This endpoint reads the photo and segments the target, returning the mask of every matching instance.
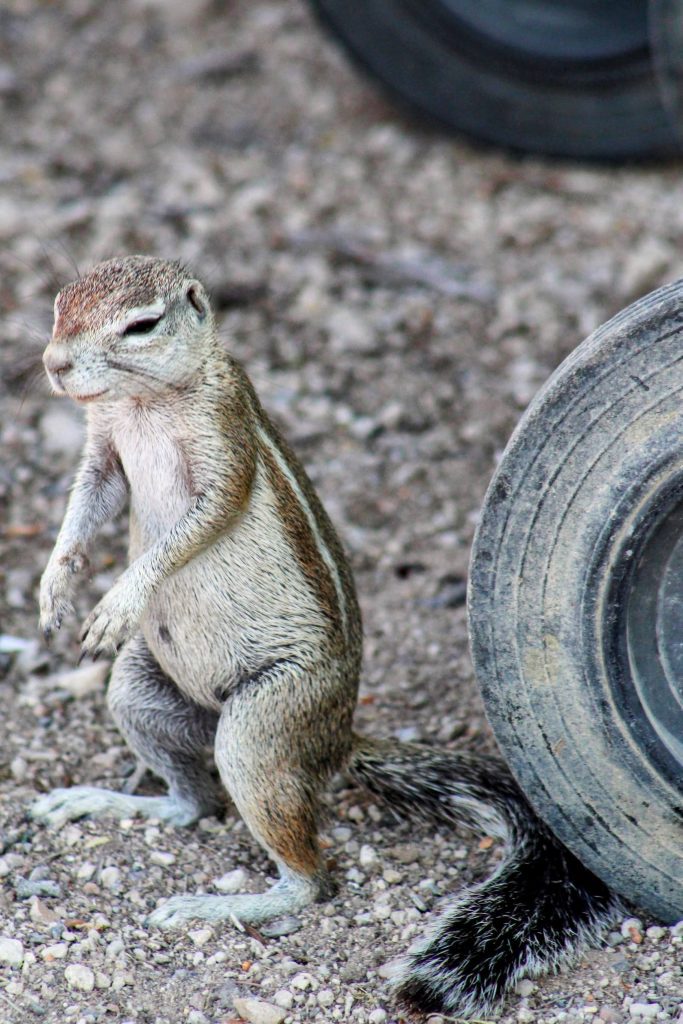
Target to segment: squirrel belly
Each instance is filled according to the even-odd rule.
[[[559,843],[533,813],[502,760],[355,736],[351,727],[360,671],[362,636],[355,588],[346,555],[306,473],[263,409],[246,374],[220,343],[206,291],[179,263],[138,256],[107,261],[57,295],[54,333],[43,357],[54,390],[88,406],[88,431],[84,453],[54,550],[40,583],[41,628],[48,639],[70,612],[74,578],[87,569],[89,548],[99,528],[130,503],[130,564],[86,619],[81,635],[83,654],[116,653],[107,696],[110,712],[131,749],[167,786],[167,795],[148,797],[85,786],[54,790],[34,804],[32,816],[57,826],[85,815],[148,816],[184,827],[219,808],[223,796],[205,760],[210,747],[221,782],[250,830],[277,865],[280,881],[263,893],[171,896],[150,915],[149,923],[162,928],[183,927],[191,920],[263,922],[329,897],[333,889],[318,838],[321,791],[334,773],[343,770],[399,814],[499,837],[505,844],[503,860],[490,879],[457,895],[427,935],[408,951],[395,983],[396,997],[424,1012],[444,1011],[462,1016],[490,1013],[520,976],[553,970],[594,940],[620,907],[616,898]]]

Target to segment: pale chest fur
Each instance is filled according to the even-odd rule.
[[[192,479],[183,449],[182,431],[170,412],[164,408],[132,407],[127,413],[111,421],[111,437],[129,483],[131,519],[130,558],[134,558],[166,533],[187,510],[193,497],[191,489]]]

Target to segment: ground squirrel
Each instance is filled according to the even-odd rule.
[[[33,806],[33,815],[56,825],[85,815],[148,816],[186,826],[219,807],[221,796],[206,765],[205,750],[211,747],[220,779],[249,828],[276,863],[281,878],[268,892],[255,895],[172,896],[151,914],[150,924],[174,928],[193,918],[258,922],[299,909],[333,891],[317,839],[318,795],[332,773],[342,769],[401,814],[466,827],[505,839],[505,856],[494,876],[456,898],[437,921],[432,933],[409,950],[394,982],[398,998],[423,1010],[468,1015],[489,1013],[516,978],[554,968],[596,935],[618,907],[610,892],[556,841],[534,815],[502,762],[418,745],[359,737],[351,728],[361,662],[361,624],[351,571],[331,523],[297,458],[266,415],[244,371],[219,342],[206,291],[180,264],[137,255],[106,262],[58,293],[54,329],[43,359],[54,390],[87,407],[86,447],[58,539],[40,584],[41,627],[48,638],[69,611],[72,583],[88,566],[88,547],[98,528],[130,501],[130,565],[87,618],[81,636],[84,654],[116,653],[107,695],[111,713],[132,750],[169,787],[167,796],[147,797],[83,786],[52,791]]]

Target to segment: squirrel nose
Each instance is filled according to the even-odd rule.
[[[65,345],[51,343],[46,349],[43,355],[43,361],[46,369],[51,373],[58,377],[62,374],[73,368],[73,362]]]

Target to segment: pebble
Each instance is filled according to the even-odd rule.
[[[19,940],[3,936],[0,936],[0,963],[4,963],[16,967],[21,966],[24,960],[24,949],[23,945]]]
[[[94,973],[90,968],[83,964],[74,963],[65,968],[64,976],[69,986],[85,992],[91,992],[95,986],[95,977]]]
[[[215,888],[224,893],[236,893],[242,890],[245,886],[248,880],[247,874],[242,868],[238,868],[224,874],[220,877],[213,880],[213,884]]]
[[[122,881],[122,874],[119,868],[114,866],[110,866],[103,869],[100,874],[100,878],[101,884],[112,891],[120,889]]]
[[[58,897],[61,891],[59,884],[55,881],[38,879],[34,880],[21,878],[17,881],[16,888],[16,894],[21,899],[26,899],[36,896]]]
[[[635,1016],[647,1019],[655,1019],[662,1009],[660,1003],[644,1003],[634,1002],[629,1007],[629,1012],[631,1016]]]
[[[293,994],[288,989],[281,989],[276,992],[273,998],[275,1004],[280,1007],[285,1009],[289,1009],[293,1006],[294,1000]]]
[[[174,854],[170,852],[159,850],[153,850],[150,855],[150,859],[151,863],[161,866],[170,866],[176,862],[176,858]]]
[[[279,1006],[254,998],[238,998],[234,1000],[235,1008],[241,1017],[252,1024],[281,1024],[287,1015],[287,1011]]]
[[[598,1015],[600,1020],[605,1022],[605,1024],[620,1024],[623,1020],[623,1014],[617,1009],[608,1005],[603,1005],[600,1009]]]
[[[335,993],[330,988],[323,988],[317,994],[317,1000],[320,1005],[324,1007],[329,1007],[335,1002]]]
[[[367,844],[363,844],[360,849],[359,856],[359,862],[362,868],[367,868],[377,864],[378,856],[375,848]]]
[[[55,924],[59,919],[57,914],[37,897],[34,897],[29,911],[29,915],[32,921],[42,924],[49,925]]]
[[[292,934],[300,930],[303,924],[302,920],[294,916],[286,916],[269,922],[260,927],[260,932],[265,936],[269,938],[276,938]]]
[[[381,1008],[378,1008],[372,1011],[371,1011],[368,1017],[369,1024],[383,1024],[387,1019],[387,1014],[385,1010]]]
[[[45,684],[57,689],[65,690],[75,698],[79,699],[102,690],[111,665],[107,661],[84,665],[67,672],[61,673],[48,677]]]
[[[313,975],[307,972],[299,972],[293,976],[290,982],[291,986],[302,991],[304,991],[312,987],[314,983]]]
[[[523,978],[515,985],[515,992],[522,997],[529,997],[536,989],[536,987],[530,979]]]
[[[640,919],[633,917],[624,919],[621,925],[620,930],[623,937],[637,943],[642,942],[643,923]]]
[[[63,959],[67,956],[69,947],[66,942],[61,942],[46,946],[41,952],[41,957],[47,962],[59,959]]]
[[[207,927],[195,930],[192,930],[188,932],[189,937],[196,946],[201,947],[211,940],[213,936],[213,931],[210,927]]]

